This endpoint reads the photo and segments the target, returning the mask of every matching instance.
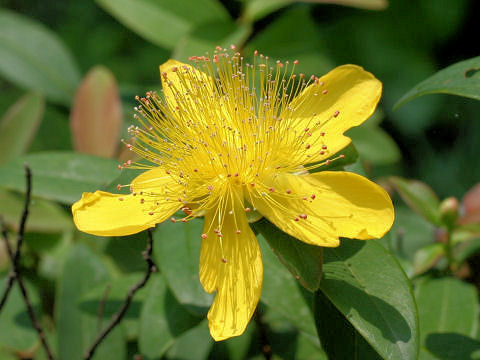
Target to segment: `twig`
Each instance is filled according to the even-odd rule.
[[[152,259],[153,243],[153,236],[151,230],[148,230],[148,240],[146,250],[142,253],[143,257],[147,264],[146,272],[143,278],[135,285],[131,287],[123,304],[117,313],[114,314],[109,325],[99,334],[94,342],[84,355],[84,359],[87,360],[91,359],[96,349],[106,337],[121,321],[126,312],[127,311],[136,292],[142,288],[148,281],[152,273],[156,271],[156,267]]]
[[[6,244],[7,252],[12,263],[12,268],[9,274],[7,282],[7,287],[0,303],[0,311],[1,311],[13,286],[14,281],[17,281],[29,314],[32,324],[37,332],[38,335],[49,360],[54,360],[53,354],[46,340],[46,337],[41,324],[36,316],[20,271],[19,262],[24,236],[26,224],[29,212],[29,207],[31,196],[31,170],[25,163],[26,181],[26,190],[24,210],[21,219],[17,236],[17,240],[15,253],[13,253],[9,243],[6,229],[2,221],[2,236]]]
[[[105,289],[104,293],[99,303],[97,313],[97,332],[100,332],[102,327],[104,308],[111,288],[111,284],[108,284]]]

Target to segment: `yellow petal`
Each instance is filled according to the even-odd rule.
[[[257,209],[278,227],[293,236],[307,243],[323,246],[333,247],[339,245],[338,237],[354,238],[363,240],[382,237],[392,226],[394,218],[394,210],[390,197],[380,186],[357,174],[345,172],[325,172],[303,175],[281,174],[272,182],[275,192],[266,196],[258,197],[255,202]]]
[[[200,119],[202,113],[210,111],[216,107],[209,108],[209,101],[213,101],[214,89],[214,82],[211,76],[195,67],[172,59],[160,65],[160,71],[163,91],[165,99],[170,106],[172,111],[178,119],[184,115]]]
[[[210,333],[217,342],[243,333],[255,309],[260,297],[263,278],[263,265],[260,250],[255,235],[249,227],[242,205],[237,204],[232,215],[228,213],[219,215],[216,209],[206,212],[204,233],[207,237],[202,242],[200,261],[200,281],[207,292],[217,291],[216,296],[208,314]],[[224,223],[221,228],[221,238],[215,231],[219,226],[219,221]],[[241,231],[237,235],[237,230]]]
[[[162,222],[183,205],[174,194],[181,194],[181,186],[174,183],[170,177],[166,177],[163,169],[154,169],[143,173],[132,182],[133,194],[116,194],[100,191],[93,193],[83,193],[81,200],[73,204],[72,209],[74,221],[78,229],[84,232],[101,236],[121,236],[133,234],[154,226],[158,223]],[[166,199],[165,191],[172,192],[172,200]]]
[[[351,139],[342,135],[345,131],[364,122],[372,115],[381,96],[382,84],[370,73],[355,65],[344,65],[336,68],[320,78],[317,82],[310,85],[299,94],[281,114],[281,119],[290,120],[289,124],[296,130],[297,134],[303,134],[307,128],[311,136],[303,142],[310,144],[302,163],[313,163],[329,157],[341,150],[349,144]],[[289,153],[287,148],[286,155]]]

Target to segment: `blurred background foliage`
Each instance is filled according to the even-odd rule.
[[[470,78],[476,82],[466,97],[438,94],[418,97],[395,108],[395,104],[417,84],[450,65],[479,55],[480,43],[471,39],[478,31],[479,2],[472,0],[421,0],[413,2],[398,0],[346,0],[114,0],[74,1],[0,0],[0,213],[12,234],[17,230],[24,188],[22,162],[28,161],[34,174],[34,193],[22,265],[29,280],[29,289],[46,325],[53,348],[60,359],[78,359],[120,303],[131,285],[139,279],[144,266],[141,254],[147,240],[143,234],[126,238],[98,238],[75,232],[68,208],[83,192],[105,187],[113,192],[117,183],[128,183],[133,174],[118,175],[117,164],[129,159],[119,142],[132,122],[135,95],[160,88],[158,65],[172,57],[180,60],[235,43],[247,58],[256,50],[277,60],[300,60],[299,72],[320,75],[341,64],[352,63],[362,66],[383,81],[384,93],[376,114],[363,126],[349,131],[360,158],[348,169],[368,175],[383,185],[394,195],[396,210],[395,228],[379,243],[392,252],[414,284],[420,327],[421,359],[462,359],[480,349],[478,323],[479,250],[480,192],[474,185],[480,180],[480,106],[478,89],[480,60],[472,59]],[[125,319],[100,347],[96,359],[130,359],[137,353],[148,359],[256,358],[305,359],[326,358],[317,338],[315,320],[322,339],[322,327],[312,316],[309,304],[313,296],[298,285],[283,267],[277,271],[286,276],[282,291],[265,285],[258,314],[243,336],[213,345],[203,315],[212,298],[203,292],[197,279],[198,257],[184,249],[198,248],[201,224],[193,220],[177,242],[163,242],[159,239],[179,232],[163,225],[156,233],[155,258],[161,272],[139,293]],[[45,358],[28,320],[17,288],[0,316],[0,359]],[[360,350],[364,359],[376,358],[382,346],[351,322],[367,341]],[[0,245],[0,275],[8,272],[9,265],[4,249]],[[109,293],[102,316],[98,315],[99,302]],[[337,309],[332,309],[330,320],[344,319]],[[271,258],[268,247],[262,249],[265,262]],[[314,303],[329,307],[317,294]],[[328,354],[339,354],[329,347]]]

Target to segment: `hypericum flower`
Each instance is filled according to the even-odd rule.
[[[126,195],[103,192],[87,193],[72,208],[75,224],[81,231],[102,236],[118,236],[136,233],[162,222],[181,209],[186,215],[171,221],[185,221],[200,216],[205,216],[200,259],[200,280],[206,292],[217,292],[208,314],[211,335],[217,341],[242,334],[259,301],[263,278],[262,258],[257,240],[249,225],[246,213],[256,210],[283,231],[308,244],[330,247],[339,246],[339,237],[369,239],[381,237],[389,230],[393,222],[394,213],[390,197],[381,187],[359,175],[340,171],[311,172],[342,156],[337,154],[352,141],[342,134],[351,127],[361,124],[372,114],[381,96],[381,83],[370,73],[355,65],[340,66],[320,78],[295,75],[294,69],[298,62],[270,64],[269,59],[255,52],[253,63],[248,65],[239,53],[218,48],[212,57],[192,57],[190,66],[171,59],[160,66],[163,94],[151,92],[139,99],[136,118],[141,125],[129,129],[134,139],[125,145],[152,164],[127,162],[123,167],[149,169],[129,183],[130,194]]]

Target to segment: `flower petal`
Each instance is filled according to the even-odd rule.
[[[255,309],[260,297],[263,278],[263,265],[260,250],[255,236],[249,226],[242,206],[237,204],[233,214],[220,214],[215,210],[207,211],[205,218],[205,233],[207,237],[202,240],[200,260],[200,280],[205,290],[210,293],[216,291],[216,296],[208,314],[210,332],[213,338],[218,341],[234,336],[242,335]],[[215,232],[219,222],[223,223],[221,229],[221,237]],[[236,230],[240,230],[239,235]]]
[[[281,174],[271,183],[275,188],[275,192],[266,196],[256,198],[255,205],[259,211],[283,231],[307,243],[323,246],[332,247],[339,245],[338,237],[354,238],[363,240],[382,237],[392,226],[394,218],[394,210],[390,197],[380,186],[357,174],[345,172],[325,172],[303,175]]]
[[[166,176],[162,169],[157,168],[143,173],[132,182],[133,194],[116,194],[100,191],[93,193],[83,193],[81,200],[73,204],[72,211],[75,224],[79,230],[95,235],[104,236],[120,236],[133,234],[154,226],[158,223],[162,222],[183,205],[176,197],[169,201],[164,193],[169,191],[175,194],[181,194],[181,186],[172,181],[170,177]]]
[[[297,134],[303,134],[307,128],[310,138],[303,140],[309,144],[302,163],[311,163],[320,161],[333,155],[348,145],[352,140],[342,134],[351,127],[359,125],[369,118],[374,111],[381,96],[382,84],[370,73],[355,65],[343,65],[334,69],[303,90],[289,105],[281,114],[281,118],[285,120],[291,120],[289,123]],[[294,140],[298,142],[296,136]]]

